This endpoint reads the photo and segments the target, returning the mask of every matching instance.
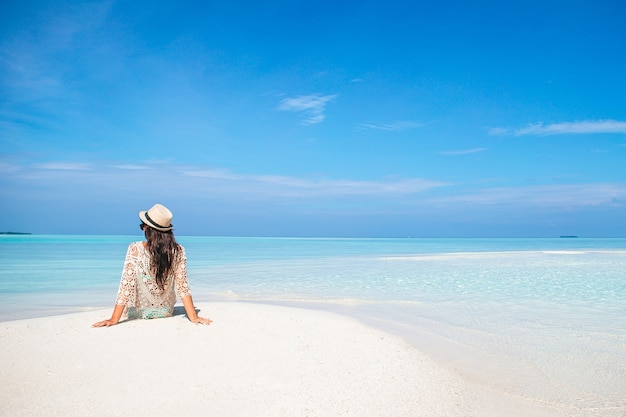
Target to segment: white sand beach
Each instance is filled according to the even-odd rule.
[[[0,355],[1,359],[0,416],[221,416],[394,416],[540,416],[561,415],[537,408],[522,407],[514,400],[478,392],[448,370],[435,363],[401,339],[344,316],[322,311],[236,302],[196,303],[201,315],[215,320],[211,326],[194,325],[181,313],[167,319],[126,321],[109,328],[90,328],[91,323],[109,317],[109,309],[0,323]]]

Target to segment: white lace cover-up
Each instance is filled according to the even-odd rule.
[[[174,267],[171,274],[166,278],[163,289],[159,288],[150,268],[150,254],[141,242],[133,242],[128,247],[117,297],[116,305],[126,305],[126,313],[130,319],[139,318],[159,318],[172,316],[176,300],[176,292],[181,299],[191,294],[188,282],[186,263],[186,253],[182,246],[174,262]]]

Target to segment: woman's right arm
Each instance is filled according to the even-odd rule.
[[[207,318],[199,317],[196,312],[189,286],[187,273],[186,256],[185,248],[181,247],[174,275],[176,284],[176,291],[182,302],[189,320],[194,323],[208,325],[213,321]]]
[[[183,296],[182,300],[188,319],[192,322],[198,324],[202,324],[207,325],[211,324],[212,320],[202,317],[198,316],[194,305],[193,300],[191,295],[188,295],[184,297]]]

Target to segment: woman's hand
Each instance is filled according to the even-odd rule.
[[[119,322],[112,319],[108,319],[108,320],[101,321],[93,324],[92,327],[109,327],[118,323]]]
[[[197,324],[209,325],[213,322],[210,319],[197,316],[194,319],[190,318],[190,321]]]
[[[208,325],[213,321],[209,319],[203,318],[198,316],[194,305],[193,300],[191,295],[186,295],[182,300],[187,316],[190,321],[194,323]]]
[[[93,324],[92,327],[109,327],[118,323],[121,318],[122,315],[125,307],[124,305],[115,305],[112,315],[110,319],[101,321]]]

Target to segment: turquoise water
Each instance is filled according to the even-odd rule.
[[[625,416],[626,408],[626,239],[321,239],[190,237],[177,238],[187,248],[190,283],[196,301],[238,300],[298,305],[342,312],[401,335],[421,350],[478,385],[551,407],[570,416]],[[0,320],[70,312],[92,307],[111,307],[115,296],[127,245],[140,237],[126,236],[26,236],[0,236]]]
[[[626,297],[625,261],[626,239],[325,239],[178,237],[188,252],[190,280],[197,298],[222,298],[323,300],[346,299],[361,300],[503,302],[542,301],[584,306],[604,311],[623,308]],[[31,316],[53,304],[58,308],[109,305],[118,282],[126,246],[138,237],[128,236],[26,236],[0,236],[0,302],[0,319],[8,315],[12,317]],[[44,306],[26,301],[30,298],[48,298]],[[24,307],[13,305],[7,311],[6,306],[17,299],[25,299]]]

